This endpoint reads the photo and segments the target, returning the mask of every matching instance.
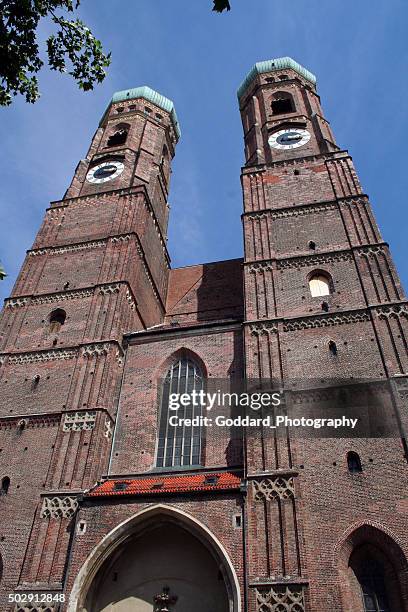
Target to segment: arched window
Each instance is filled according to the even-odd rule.
[[[65,322],[66,318],[66,312],[62,309],[57,309],[52,311],[49,317],[49,329],[50,333],[57,333]]]
[[[293,99],[293,97],[289,92],[280,91],[273,94],[272,99],[271,106],[273,115],[284,114],[295,112],[296,108]]]
[[[312,297],[319,297],[326,296],[331,294],[331,278],[321,272],[317,272],[309,278],[309,286],[310,292]]]
[[[7,495],[10,485],[10,478],[6,476],[2,479],[1,484],[0,494],[3,495]]]
[[[107,147],[119,146],[125,144],[128,135],[129,125],[127,124],[120,124],[116,126],[114,133],[109,136],[107,143]]]
[[[173,416],[190,419],[201,415],[202,407],[198,405],[179,406],[177,410],[173,409],[176,405],[170,401],[172,393],[179,395],[185,393],[189,394],[193,391],[199,391],[203,389],[204,379],[201,369],[193,360],[187,357],[182,357],[170,367],[163,381],[159,427],[157,456],[156,463],[157,467],[167,467],[197,465],[201,463],[202,445],[202,430],[201,426],[170,425],[169,419]]]
[[[350,451],[347,455],[347,463],[348,469],[350,473],[358,473],[362,472],[362,468],[361,461],[359,456],[356,452]]]

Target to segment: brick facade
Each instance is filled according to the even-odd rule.
[[[172,103],[147,87],[113,98],[62,201],[52,202],[2,313],[0,324],[0,472],[3,488],[0,497],[1,610],[26,610],[8,603],[8,593],[65,594],[66,602],[34,607],[39,610],[99,611],[89,600],[99,578],[127,541],[157,524],[183,526],[211,552],[224,581],[232,612],[364,612],[358,574],[366,548],[385,570],[389,612],[408,612],[407,461],[407,357],[406,324],[408,307],[386,243],[382,238],[348,152],[340,149],[323,114],[313,78],[296,64],[279,62],[253,72],[238,96],[244,131],[246,163],[242,170],[244,258],[171,270],[166,244],[170,166],[180,132]],[[245,437],[219,427],[205,433],[199,465],[156,469],[162,379],[179,357],[196,362],[208,383],[222,379],[232,386],[243,379],[272,379],[278,387],[296,381],[310,388],[294,398],[302,408],[324,393],[329,406],[336,384],[362,379],[376,381],[387,412],[393,416],[400,435],[387,438],[304,438],[261,431]],[[288,149],[269,146],[270,135],[281,129],[309,131],[305,145]],[[86,180],[94,165],[120,162],[125,168],[116,178],[97,183]],[[328,279],[330,294],[312,297],[308,281],[317,273]],[[362,470],[352,474],[347,468],[347,453],[359,453]],[[184,488],[171,490],[166,484],[179,474],[187,473]],[[112,135],[125,130],[125,143],[112,145]],[[357,401],[358,389],[348,391],[348,402]],[[210,485],[196,488],[194,475]],[[275,100],[289,103],[276,112]]]

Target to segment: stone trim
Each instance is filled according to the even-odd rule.
[[[294,498],[295,494],[294,487],[294,480],[293,476],[276,476],[272,477],[252,480],[255,501],[270,501],[275,499],[279,499],[283,500],[287,499]]]
[[[304,586],[295,584],[274,584],[273,586],[267,587],[258,587],[255,589],[256,599],[256,608],[257,612],[305,612]]]
[[[96,417],[96,411],[79,411],[77,412],[69,412],[64,415],[63,426],[63,432],[68,432],[87,431],[95,429]]]
[[[273,322],[269,322],[265,321],[266,322],[261,322],[252,324],[251,323],[249,327],[251,335],[256,336],[268,335],[273,334],[278,332],[278,328],[277,324]]]
[[[77,497],[65,495],[66,496],[58,496],[56,495],[45,497],[44,496],[40,513],[40,518],[44,519],[45,518],[54,519],[71,518],[75,513],[78,507],[78,502]]]

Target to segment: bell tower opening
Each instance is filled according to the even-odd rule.
[[[234,610],[226,569],[210,548],[207,542],[191,532],[178,518],[159,514],[143,522],[138,530],[121,543],[106,560],[95,576],[86,597],[85,605],[80,609],[84,612],[163,612],[191,612],[192,608],[196,612],[229,612]]]

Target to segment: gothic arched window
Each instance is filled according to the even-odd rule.
[[[309,279],[309,286],[310,292],[312,297],[320,297],[329,295],[332,293],[331,280],[329,276],[320,272],[316,272]]]
[[[161,398],[157,456],[156,463],[157,467],[168,467],[198,465],[201,461],[202,449],[202,430],[201,426],[170,425],[169,420],[172,416],[191,419],[202,414],[202,405],[195,405],[181,406],[176,410],[170,408],[171,394],[183,394],[203,390],[204,376],[199,366],[191,358],[182,357],[169,368],[163,382]]]
[[[273,94],[271,105],[273,115],[284,114],[295,112],[296,108],[294,103],[293,96],[287,92],[280,91]]]

